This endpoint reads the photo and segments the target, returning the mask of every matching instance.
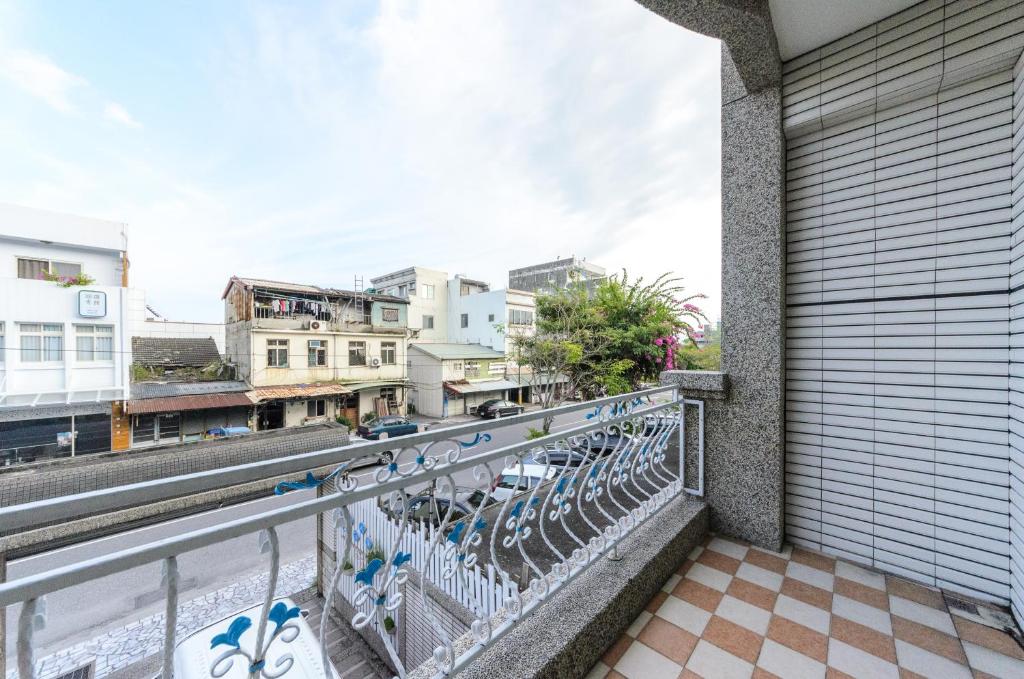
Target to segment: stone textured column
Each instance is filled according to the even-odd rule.
[[[785,145],[781,125],[781,64],[766,0],[639,0],[644,6],[685,27],[722,40],[722,311],[723,327],[722,368],[729,380],[728,398],[707,403],[706,420],[705,490],[713,529],[775,550],[781,546],[784,527],[784,318],[785,241],[784,236]]]

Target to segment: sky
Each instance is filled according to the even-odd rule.
[[[145,288],[149,305],[172,320],[218,321],[223,319],[222,292],[231,274],[350,289],[354,282],[417,264],[506,286],[508,269],[573,255],[632,276],[681,275],[688,292],[708,294],[703,306],[714,320],[721,304],[719,43],[674,25],[629,0],[562,2],[543,0],[348,1],[291,3],[0,0],[0,201],[128,223],[132,286]]]

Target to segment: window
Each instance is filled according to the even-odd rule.
[[[308,340],[308,367],[322,367],[327,366],[327,340]]]
[[[386,400],[390,408],[397,408],[397,387],[382,387],[380,390],[380,398]],[[395,424],[406,424],[407,422],[402,418],[395,418]]]
[[[495,315],[493,314],[489,314],[488,317],[488,322],[494,322],[495,318]]]
[[[509,321],[510,325],[524,325],[528,326],[533,325],[534,319],[534,315],[532,311],[517,309],[509,309]]]
[[[366,343],[361,341],[356,342],[348,342],[348,348],[349,360],[348,362],[350,366],[366,366]]]
[[[101,325],[77,325],[75,329],[76,333],[76,360],[81,362],[96,361],[113,361],[113,326]]]
[[[318,417],[322,417],[326,416],[326,399],[307,400],[307,417],[311,418]]]
[[[470,286],[465,284],[461,284],[460,289],[460,296],[466,296],[470,294]]]
[[[407,298],[409,293],[408,286],[404,284],[398,286],[398,296],[403,298]]]
[[[63,324],[56,324],[19,323],[21,362],[56,362],[63,360]]]
[[[431,315],[424,315],[422,318],[422,329],[434,329],[434,317]]]
[[[381,363],[384,365],[396,365],[397,361],[397,342],[381,342]]]
[[[276,339],[267,339],[267,361],[268,367],[288,368],[288,340]]]
[[[455,370],[457,371],[462,370],[463,366],[461,362],[454,362],[452,366],[454,371]]]
[[[81,265],[73,263],[29,258],[17,258],[18,278],[27,279],[39,279],[44,272],[65,276],[76,276],[81,274]]]
[[[435,299],[435,286],[432,284],[424,284],[421,286],[422,296],[425,299]]]
[[[460,317],[460,322],[461,328],[468,328],[469,315],[464,313]]]
[[[382,320],[385,322],[399,322],[399,309],[395,308],[387,307],[382,307]]]
[[[480,370],[480,366],[479,362],[475,361],[465,361],[465,373],[466,377],[474,377],[479,376]]]

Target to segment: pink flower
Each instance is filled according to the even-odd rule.
[[[662,346],[663,342],[663,340],[662,338],[658,338],[653,342],[658,346]]]

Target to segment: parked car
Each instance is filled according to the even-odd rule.
[[[491,399],[484,402],[478,406],[476,411],[479,416],[483,418],[497,418],[521,414],[525,411],[524,407],[510,401],[499,399]]]
[[[360,437],[370,440],[379,440],[383,434],[390,438],[417,433],[419,427],[403,416],[391,415],[379,417],[359,425],[357,432]]]
[[[546,444],[543,450],[532,451],[523,457],[524,464],[545,466],[549,464],[553,467],[561,468],[567,466],[573,468],[581,466],[589,461],[597,458],[596,454],[590,453],[584,450],[574,449],[561,443]]]
[[[439,491],[432,495],[426,492],[408,496],[406,501],[409,508],[411,519],[418,521],[425,521],[437,527],[447,514],[451,503],[451,494]],[[494,503],[494,497],[488,498],[485,492],[476,488],[457,487],[455,494],[455,507],[451,518],[452,522],[474,514],[481,504],[488,505]],[[390,507],[385,507],[385,511],[397,519],[401,518],[405,506],[401,501],[393,503]]]
[[[540,484],[555,478],[561,471],[559,467],[542,464],[527,464],[524,459],[521,475],[519,464],[505,469],[495,478],[491,496],[496,501],[504,501],[511,497],[530,490]]]
[[[210,677],[210,661],[233,646],[251,652],[256,636],[256,623],[264,613],[262,604],[236,613],[210,624],[187,636],[176,644],[173,661],[173,672],[175,679],[198,679]],[[329,674],[324,671],[318,633],[313,630],[306,621],[307,610],[295,616],[288,615],[298,608],[290,598],[280,598],[274,604],[282,618],[287,616],[285,625],[297,627],[298,631],[291,643],[277,639],[269,645],[265,659],[266,667],[275,667],[287,657],[292,658],[293,665],[290,674],[311,679],[339,679],[334,667],[330,667]],[[246,658],[239,654],[234,656],[232,666],[223,676],[227,679],[243,679],[249,676]],[[244,616],[250,623],[245,625],[238,622]]]
[[[244,426],[233,426],[231,427],[218,427],[212,428],[206,431],[205,436],[208,438],[221,438],[251,434],[252,430],[248,427]]]

